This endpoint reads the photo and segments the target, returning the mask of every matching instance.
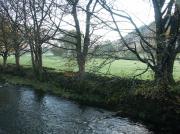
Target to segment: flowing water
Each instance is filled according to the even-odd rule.
[[[29,88],[12,86],[11,84],[7,86],[1,86],[0,89],[0,134],[149,134],[151,133],[144,125],[137,123],[131,121],[126,118],[116,117],[112,117],[113,113],[102,109],[85,106],[80,105],[70,101],[57,97],[50,95],[43,95],[38,93],[34,91]]]

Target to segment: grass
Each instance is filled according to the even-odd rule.
[[[21,85],[28,86],[32,87],[38,91],[42,92],[41,93],[45,92],[44,93],[48,92],[56,95],[59,96],[66,98],[70,98],[71,96],[72,100],[74,96],[70,93],[68,92],[64,92],[66,91],[62,88],[56,86],[51,83],[43,82],[38,81],[33,79],[25,78],[23,78],[19,76],[15,76],[4,74],[4,75],[0,77],[5,80],[6,80],[6,82],[16,85]]]
[[[120,60],[113,62],[109,72],[121,76],[125,76],[126,78],[115,79],[111,77],[104,77],[92,74],[89,74],[89,76],[81,82],[78,81],[72,77],[64,77],[63,73],[59,73],[58,71],[74,69],[78,67],[70,66],[71,62],[73,65],[75,61],[67,62],[67,59],[62,59],[58,57],[44,55],[44,66],[49,67],[55,68],[56,72],[48,70],[47,71],[50,77],[47,77],[45,81],[40,81],[36,80],[34,76],[32,76],[32,68],[23,68],[19,74],[11,75],[15,72],[16,73],[14,66],[10,66],[1,74],[0,78],[2,81],[10,83],[16,85],[24,85],[34,87],[32,88],[36,90],[45,93],[49,93],[69,99],[74,100],[82,104],[87,105],[101,107],[116,111],[116,115],[118,115],[132,118],[145,123],[153,130],[164,133],[176,133],[179,129],[179,121],[180,117],[179,104],[180,101],[179,96],[179,81],[174,87],[170,87],[170,91],[168,95],[164,94],[164,90],[160,90],[155,86],[154,86],[152,81],[136,80],[129,79],[127,78],[139,68],[141,69],[145,68],[145,65],[137,61]],[[22,57],[21,62],[24,66],[30,66],[30,56],[27,55]],[[94,68],[92,67],[99,64],[104,60],[100,59],[95,59],[94,64],[91,60],[87,66],[89,70]],[[108,64],[99,71],[104,72],[108,69]],[[8,61],[10,63],[14,63],[13,57],[10,57]],[[178,70],[178,63],[176,62],[175,66]],[[148,77],[143,77],[144,79]]]
[[[97,67],[106,60],[103,59],[91,59],[86,65],[87,71],[89,72],[93,72],[106,74],[118,76],[123,77],[132,77],[142,72],[146,69],[146,65],[138,61],[128,60],[115,60],[110,64],[105,65],[97,71]],[[64,59],[60,57],[51,55],[50,54],[47,54],[43,55],[43,66],[46,67],[53,68],[57,71],[77,71],[77,65],[75,61],[73,60]],[[26,66],[31,66],[31,58],[29,54],[28,54],[21,56],[21,62],[20,60],[21,65]],[[176,61],[174,67],[174,77],[176,80],[180,80],[180,61]],[[151,79],[153,78],[153,74],[151,70],[149,70],[149,71],[142,75],[137,78],[141,79]],[[13,56],[10,56],[8,59],[8,63],[15,63],[15,60]],[[108,59],[105,63],[111,62],[112,60],[111,58],[109,61]],[[2,57],[0,60],[0,63],[2,63]]]
[[[67,83],[66,84],[70,81],[66,81],[65,77],[63,77],[63,75],[58,73],[56,71],[54,76],[52,73],[51,76],[53,75],[53,80],[49,79],[49,81],[47,78],[46,82],[44,81],[40,81],[31,76],[30,77],[31,69],[27,67],[28,71],[26,69],[26,73],[23,77],[21,76],[3,73],[3,75],[0,75],[0,80],[14,85],[26,86],[31,87],[40,93],[49,93],[54,95],[63,97],[64,98],[73,100],[78,102],[82,104],[86,104],[94,106],[98,106],[106,108],[112,108],[106,104],[105,98],[103,95],[103,97],[99,94],[94,94],[93,91],[96,90],[101,90],[99,89],[95,89],[91,91],[89,90],[91,89],[89,83],[85,83],[88,84],[87,87],[88,90],[81,89],[77,88],[77,84],[73,83],[76,81],[71,81],[72,83],[70,84],[74,84],[73,86],[69,85],[70,86],[68,89],[62,86],[62,83],[58,81],[59,79],[58,75],[59,76],[62,78],[63,78],[63,82]],[[72,87],[76,87],[75,89],[71,89]],[[72,79],[69,76],[68,80]],[[14,71],[10,69],[9,72]],[[24,73],[23,67],[21,71],[23,71]],[[55,81],[54,79],[55,77],[56,79]],[[83,86],[83,84],[80,85]]]

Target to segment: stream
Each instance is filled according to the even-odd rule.
[[[83,106],[71,101],[62,98],[47,94],[42,95],[42,94],[36,92],[28,87],[22,87],[10,85],[2,85],[1,83],[0,90],[0,134],[153,134],[145,126],[139,123],[135,123],[127,118],[116,117],[112,115],[115,113],[109,111],[98,108],[95,108],[87,106]]]

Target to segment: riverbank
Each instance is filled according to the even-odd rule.
[[[146,81],[134,79],[128,79],[116,77],[111,77],[99,76],[92,74],[87,74],[84,80],[80,82],[76,80],[74,76],[67,75],[67,73],[63,73],[57,72],[51,69],[46,69],[46,73],[44,73],[44,81],[38,81],[33,75],[31,68],[21,68],[20,70],[16,70],[13,66],[9,66],[8,69],[2,70],[0,75],[1,81],[17,85],[21,85],[30,86],[40,92],[45,93],[49,93],[69,99],[74,100],[82,104],[106,108],[117,112],[116,116],[122,116],[129,117],[135,120],[140,121],[144,123],[152,130],[159,134],[161,133],[174,134],[180,131],[179,123],[180,121],[180,85],[177,81],[176,85],[169,87],[169,92],[167,93],[163,92],[163,90],[159,90],[152,81]]]

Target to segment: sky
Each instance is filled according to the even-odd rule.
[[[150,2],[148,1],[150,0],[118,0],[120,6],[121,4],[122,6],[123,7],[119,6],[119,7],[125,10],[127,10],[127,11],[134,19],[137,19],[137,18],[142,21],[142,22],[140,22],[137,20],[136,21],[136,22],[138,25],[142,25],[142,23],[143,21],[143,23],[148,24],[154,20],[154,15],[152,6]]]
[[[154,14],[152,6],[149,0],[116,0],[116,4],[114,5],[118,5],[117,9],[121,10],[125,10],[133,19],[133,20],[136,24],[139,27],[145,25],[147,25],[154,21]],[[125,37],[125,35],[133,30],[131,23],[129,26],[126,22],[126,24],[119,24],[122,25],[122,29],[128,29],[130,30],[126,30],[122,31],[122,33]],[[117,40],[119,37],[117,33],[111,32],[105,38],[105,40],[109,38],[107,37],[111,37],[108,39],[113,40]]]
[[[150,24],[154,19],[153,9],[151,4],[150,4],[149,0],[112,0],[110,1],[114,1],[114,7],[119,10],[124,10],[131,16],[138,27]],[[94,33],[98,35],[104,35],[103,40],[111,40],[111,41],[119,39],[119,34],[118,36],[117,32],[112,32],[112,30],[108,30],[103,28],[101,29],[97,29],[99,30]],[[125,35],[133,30],[132,24],[125,22],[127,23],[119,23],[120,29],[125,29],[127,30],[122,30],[122,33],[125,37]],[[84,15],[79,13],[78,17],[79,17],[81,28],[81,30],[85,30],[85,17]],[[105,13],[104,14],[102,13],[100,17],[104,18],[108,20],[108,18],[112,18]],[[66,21],[71,23],[73,20],[72,16],[71,15],[66,17],[67,18]],[[62,24],[62,28],[66,28],[68,29],[73,28],[69,25],[65,25],[67,24],[63,25]],[[121,19],[117,17],[116,19],[119,20]],[[89,1],[87,0],[85,1],[85,2]]]

